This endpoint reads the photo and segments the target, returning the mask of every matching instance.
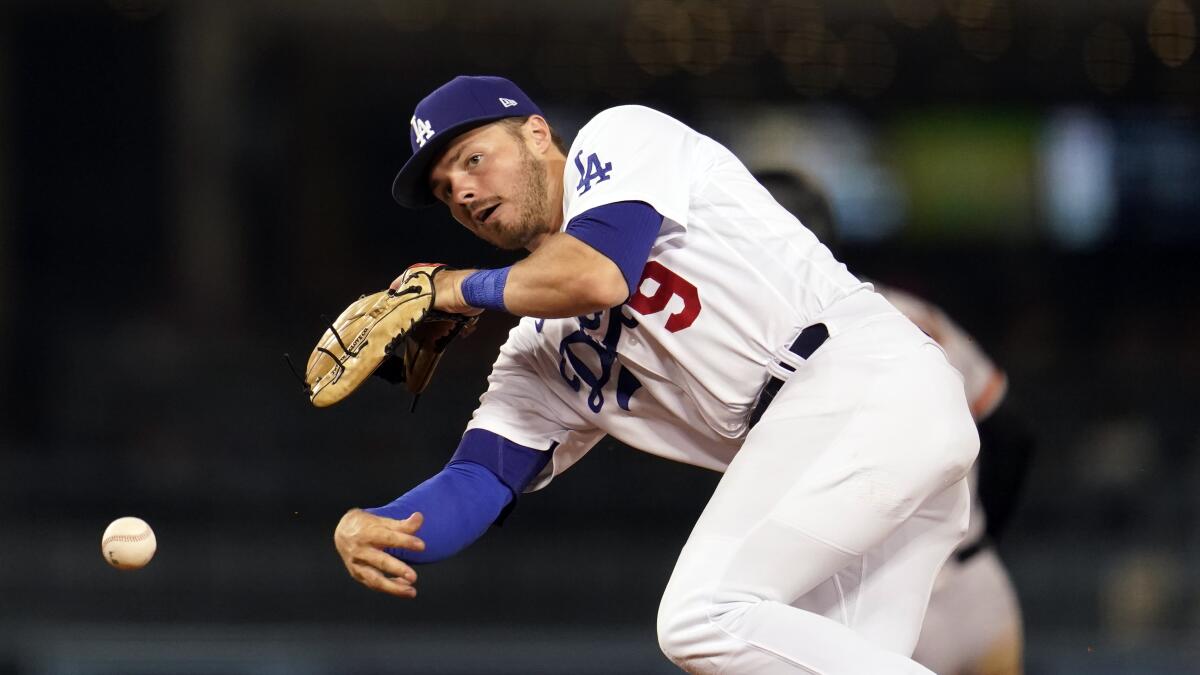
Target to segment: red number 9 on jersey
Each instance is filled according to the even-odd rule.
[[[638,290],[627,302],[628,306],[642,315],[650,315],[665,309],[673,296],[683,300],[683,307],[669,317],[664,326],[669,332],[677,332],[686,328],[692,324],[702,308],[697,288],[689,282],[656,261],[648,261],[638,285]],[[641,287],[648,278],[657,282],[657,287],[651,296],[646,296]]]

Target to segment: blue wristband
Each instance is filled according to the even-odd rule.
[[[462,294],[466,303],[475,308],[507,311],[504,301],[504,289],[511,266],[498,269],[480,270],[473,273],[464,279],[461,285]]]

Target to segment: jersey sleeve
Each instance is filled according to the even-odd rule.
[[[635,292],[651,249],[663,221],[662,216],[649,205],[639,202],[618,202],[597,207],[575,217],[568,223],[565,232],[588,244],[613,262],[619,268],[631,295]]]
[[[668,219],[686,226],[689,201],[694,135],[686,126],[659,112],[640,106],[623,106],[603,111],[581,129],[569,151],[564,181],[564,223],[595,207],[618,202],[644,202]]]
[[[526,318],[512,330],[495,363],[488,379],[488,387],[467,426],[467,430],[480,429],[487,430],[520,445],[552,453],[551,459],[524,490],[530,492],[540,489],[583,457],[605,434],[566,404],[551,388],[556,382],[548,381],[546,364],[538,364],[538,341],[532,337],[535,319]]]

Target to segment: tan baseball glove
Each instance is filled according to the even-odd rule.
[[[398,290],[386,290],[363,296],[346,308],[324,333],[309,358],[304,377],[307,395],[316,407],[327,407],[347,397],[374,373],[394,383],[404,382],[411,393],[418,395],[426,389],[445,349],[453,339],[473,327],[478,317],[444,313],[432,309],[434,298],[433,277],[445,266],[438,264],[420,264],[407,268]]]

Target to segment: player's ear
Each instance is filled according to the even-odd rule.
[[[540,115],[534,114],[528,117],[523,126],[526,136],[530,141],[536,151],[540,154],[546,154],[550,149],[554,147],[553,138],[550,126],[546,119]]]

